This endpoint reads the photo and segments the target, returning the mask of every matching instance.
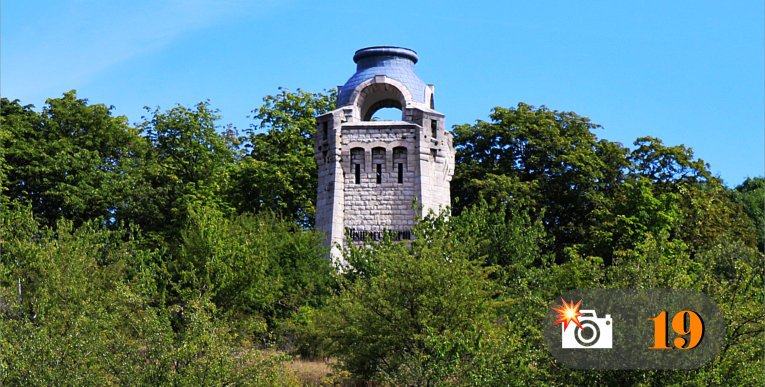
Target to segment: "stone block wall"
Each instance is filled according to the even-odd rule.
[[[342,159],[349,161],[342,163],[344,174],[344,227],[359,232],[379,233],[385,230],[396,233],[409,231],[417,216],[412,204],[418,196],[415,190],[415,184],[418,174],[417,154],[414,146],[414,141],[420,129],[417,125],[401,122],[365,122],[361,124],[346,124],[342,126]],[[361,172],[357,182],[355,169],[359,161],[352,156],[354,150],[363,150],[360,168]],[[406,152],[399,151],[394,163],[394,149],[402,149]],[[364,239],[363,236],[352,235],[352,240]],[[400,181],[398,168],[400,163],[403,168]],[[373,234],[372,239],[378,238],[379,234]]]

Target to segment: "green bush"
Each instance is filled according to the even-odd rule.
[[[316,306],[330,293],[333,282],[332,275],[333,269],[325,257],[326,250],[321,243],[321,235],[313,231],[301,230],[295,225],[267,213],[253,215],[248,213],[227,217],[214,209],[203,207],[190,211],[189,221],[182,233],[182,243],[172,263],[168,265],[171,275],[176,279],[177,289],[182,298],[192,298],[206,293],[219,309],[252,333],[264,335],[303,306]]]
[[[302,315],[306,326],[300,343],[306,351],[315,350],[316,354],[337,356],[342,367],[358,380],[370,380],[398,385],[417,385],[446,381],[477,384],[500,383],[508,379],[496,370],[509,368],[503,365],[512,352],[521,350],[517,342],[511,341],[506,320],[497,316],[496,311],[512,308],[507,302],[507,284],[501,285],[510,273],[525,272],[526,265],[541,258],[534,247],[541,235],[533,234],[534,227],[520,228],[512,227],[525,219],[512,212],[506,221],[504,208],[497,210],[484,207],[464,212],[458,217],[447,219],[445,215],[426,217],[413,231],[417,238],[408,243],[399,243],[388,240],[365,247],[351,247],[345,254],[350,266],[344,276],[341,289],[327,307],[318,311],[308,310]],[[500,258],[488,255],[491,250],[503,251]],[[504,266],[496,265],[496,259],[507,260]],[[492,219],[501,222],[490,231]],[[514,246],[502,245],[504,241]]]
[[[243,384],[269,385],[295,382],[279,370],[282,357],[242,347],[239,338],[232,333],[207,296],[186,299],[167,310],[145,291],[157,288],[152,279],[162,269],[148,263],[160,252],[140,250],[140,244],[126,231],[109,231],[93,223],[86,223],[75,231],[69,221],[60,221],[55,232],[48,228],[38,228],[29,209],[10,206],[4,212],[2,227],[2,293],[0,299],[0,344],[3,356],[0,368],[3,385],[199,385]],[[174,328],[172,320],[179,322]]]

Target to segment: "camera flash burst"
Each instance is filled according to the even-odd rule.
[[[579,312],[579,308],[582,301],[581,298],[575,306],[572,299],[568,304],[564,299],[560,298],[563,304],[558,306],[561,308],[550,308],[560,313],[554,317],[559,317],[559,319],[552,324],[564,323],[564,331],[566,330],[569,323],[573,321],[581,330],[582,327],[579,321],[578,317],[583,314]]]

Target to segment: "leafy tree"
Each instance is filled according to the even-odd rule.
[[[679,201],[677,194],[656,192],[658,188],[644,177],[637,177],[636,179],[620,184],[616,189],[610,206],[599,208],[595,213],[599,220],[597,224],[591,226],[592,239],[584,242],[580,245],[587,253],[604,258],[607,264],[611,263],[615,256],[635,248],[651,234],[655,235],[674,229],[679,222]]]
[[[718,182],[713,182],[708,184],[694,185],[679,185],[675,188],[678,192],[680,215],[678,224],[674,231],[681,239],[687,243],[693,255],[712,247],[725,237],[730,236],[750,246],[755,247],[757,242],[756,232],[743,209],[733,203],[728,194],[728,190]]]
[[[278,218],[269,213],[254,215],[247,213],[229,217],[212,208],[204,207],[191,210],[187,225],[182,232],[182,244],[176,258],[169,265],[170,272],[177,280],[182,299],[192,298],[201,292],[209,296],[218,308],[243,324],[249,324],[250,332],[265,335],[267,327],[273,329],[277,321],[286,318],[303,306],[318,306],[331,290],[333,270],[325,257],[326,251],[317,232],[300,230],[295,224]]]
[[[173,345],[168,348],[169,351],[162,360],[169,368],[149,384],[167,384],[184,386],[191,385],[240,385],[269,386],[278,385],[295,386],[300,385],[295,377],[282,369],[282,363],[288,359],[287,355],[271,354],[251,348],[241,346],[236,344],[237,339],[231,328],[219,317],[214,305],[206,295],[188,301],[183,307],[178,306],[172,311],[180,315],[182,328],[175,337]]]
[[[279,213],[305,226],[313,225],[315,214],[315,200],[317,185],[317,172],[313,148],[313,135],[315,131],[315,117],[334,109],[336,91],[332,90],[327,93],[311,93],[300,90],[294,93],[280,88],[280,94],[265,97],[263,105],[253,111],[254,118],[259,122],[251,128],[245,141],[245,147],[250,150],[239,162],[238,167],[233,174],[229,199],[239,212],[248,211],[253,212],[268,210]]]
[[[137,250],[135,241],[125,242],[125,231],[108,232],[90,222],[73,231],[71,221],[60,221],[55,233],[48,227],[39,228],[27,208],[12,205],[4,211],[2,230],[2,298],[6,307],[1,311],[3,383],[41,385],[66,384],[76,381],[85,384],[135,383],[141,380],[141,368],[150,373],[152,363],[145,360],[155,355],[154,340],[162,340],[168,332],[159,322],[157,315],[130,283],[144,282],[137,277],[145,273],[128,278],[126,268],[131,261],[142,260],[155,252]],[[18,299],[7,291],[18,287]]]
[[[748,178],[741,184],[731,191],[729,195],[733,201],[742,205],[744,212],[748,215],[750,223],[756,231],[758,247],[760,251],[765,251],[765,215],[763,211],[765,211],[765,178],[761,177],[755,178]]]
[[[731,203],[720,180],[712,177],[707,164],[693,156],[692,150],[683,146],[666,147],[658,138],[641,137],[635,142],[636,148],[631,152],[619,144],[597,139],[591,132],[599,126],[574,113],[553,111],[543,107],[538,109],[522,103],[515,109],[494,108],[491,121],[455,127],[455,146],[457,150],[457,162],[452,191],[457,212],[484,197],[495,202],[506,202],[530,208],[533,216],[542,220],[546,231],[554,241],[551,246],[559,262],[568,258],[567,249],[573,248],[585,256],[601,257],[607,266],[618,252],[635,248],[649,232],[656,233],[664,228],[681,239],[690,247],[692,255],[713,245],[715,240],[725,234],[730,234],[748,243],[754,243],[753,231],[747,224],[744,214]]]
[[[188,214],[188,209],[195,205],[216,206],[225,210],[228,206],[221,196],[228,181],[229,172],[233,165],[235,143],[217,132],[217,111],[211,110],[208,102],[201,102],[193,108],[177,106],[162,113],[158,108],[149,111],[151,116],[138,126],[145,134],[152,148],[141,161],[140,171],[135,172],[130,200],[119,215],[140,225],[144,231],[175,237],[183,225]]]
[[[634,141],[637,148],[630,153],[631,166],[629,175],[631,179],[646,179],[651,182],[652,190],[657,196],[672,200],[675,209],[674,220],[670,233],[686,242],[692,255],[711,247],[723,236],[729,234],[753,246],[757,240],[754,230],[748,223],[744,212],[731,202],[730,196],[719,178],[712,177],[708,165],[703,160],[694,158],[693,151],[683,145],[666,147],[659,138],[643,137]]]
[[[445,215],[428,217],[415,227],[416,239],[409,244],[386,241],[364,247],[351,247],[346,253],[349,266],[343,275],[343,287],[327,307],[318,311],[307,311],[302,317],[315,328],[302,331],[301,351],[310,351],[313,342],[315,354],[338,356],[346,370],[359,380],[377,380],[396,384],[418,385],[446,383],[490,385],[503,385],[529,375],[528,362],[542,355],[541,334],[537,332],[538,341],[528,339],[538,327],[520,322],[534,319],[548,300],[535,289],[551,259],[542,255],[540,247],[545,243],[543,227],[539,222],[532,222],[526,214],[505,206],[488,206],[484,203],[464,210],[460,215],[446,219]]]
[[[373,247],[377,269],[375,274],[366,279],[348,283],[319,320],[329,344],[329,353],[338,356],[344,367],[361,380],[388,380],[394,383],[421,384],[428,380],[443,380],[450,374],[461,353],[457,350],[439,353],[439,345],[456,340],[469,340],[470,333],[488,323],[488,312],[495,289],[487,279],[488,271],[477,262],[469,259],[472,245],[449,237],[438,224],[444,221],[440,218],[423,224],[414,231],[418,238],[411,243],[411,247],[389,241]],[[421,360],[420,369],[414,369],[412,362],[416,359]]]
[[[694,159],[693,151],[683,145],[668,147],[664,146],[662,140],[652,137],[640,137],[633,144],[638,147],[630,153],[631,167],[631,174],[642,176],[654,183],[665,184],[675,184],[679,182],[704,182],[712,179],[708,164],[699,159]]]
[[[101,104],[89,105],[87,99],[78,99],[75,91],[68,91],[62,98],[48,99],[40,114],[35,112],[32,105],[22,106],[18,100],[10,101],[4,98],[0,101],[3,157],[3,194],[6,200],[20,200],[31,205],[35,214],[47,225],[54,225],[58,219],[64,217],[79,224],[89,219],[101,218],[108,222],[115,222],[114,215],[130,192],[129,174],[131,159],[145,146],[136,129],[128,127],[125,116],[113,117],[111,113],[112,108]]]
[[[598,141],[591,131],[600,126],[572,112],[560,112],[520,103],[517,108],[495,108],[491,116],[492,122],[479,121],[474,125],[455,126],[456,167],[452,193],[457,211],[476,202],[480,196],[496,201],[529,206],[540,215],[547,231],[554,239],[556,251],[560,259],[564,248],[588,239],[587,230],[597,222],[594,211],[599,208],[610,205],[609,199],[623,178],[623,171],[628,165],[627,150],[614,143],[603,140]]]
[[[0,233],[3,251],[0,278],[0,344],[3,355],[0,370],[3,385],[66,385],[70,384],[105,385],[217,385],[239,383],[256,385],[297,384],[293,377],[280,370],[284,358],[240,346],[237,338],[220,317],[206,295],[197,296],[172,309],[154,305],[155,277],[161,268],[144,263],[156,261],[151,257],[161,252],[147,249],[127,230],[109,231],[91,221],[74,230],[71,221],[60,221],[56,228],[41,227],[35,222],[29,209],[12,203],[4,212]],[[181,322],[176,328],[170,324],[173,319]]]
[[[709,384],[762,385],[765,381],[762,370],[765,353],[765,331],[762,322],[765,317],[763,283],[763,271],[765,267],[765,255],[749,246],[729,237],[719,239],[713,247],[697,255],[697,261],[704,267],[699,282],[703,291],[716,301],[726,318],[726,335],[725,344],[719,356],[711,363],[699,371],[700,377],[704,377]]]

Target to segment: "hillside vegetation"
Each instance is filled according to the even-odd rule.
[[[335,92],[317,93],[281,90],[253,111],[253,126],[242,132],[220,124],[217,112],[205,101],[194,106],[148,109],[142,122],[132,125],[105,105],[90,103],[72,91],[38,109],[2,98],[0,123],[1,159],[0,375],[3,385],[297,385],[308,381],[286,365],[295,359],[331,359],[332,374],[323,379],[325,384],[367,382],[379,385],[566,385],[763,384],[764,341],[763,256],[765,180],[753,177],[729,189],[691,149],[649,137],[638,138],[630,148],[597,137],[600,126],[577,114],[526,105],[493,109],[489,120],[453,127],[457,155],[450,214],[430,214],[412,231],[416,238],[408,244],[388,240],[344,251],[349,267],[340,272],[329,265],[319,232],[313,228],[317,182],[312,142],[316,116],[334,108]],[[724,348],[713,362],[691,371],[585,371],[568,369],[551,357],[543,345],[541,320],[551,300],[574,288],[683,288],[703,291],[719,305],[727,324]]]

